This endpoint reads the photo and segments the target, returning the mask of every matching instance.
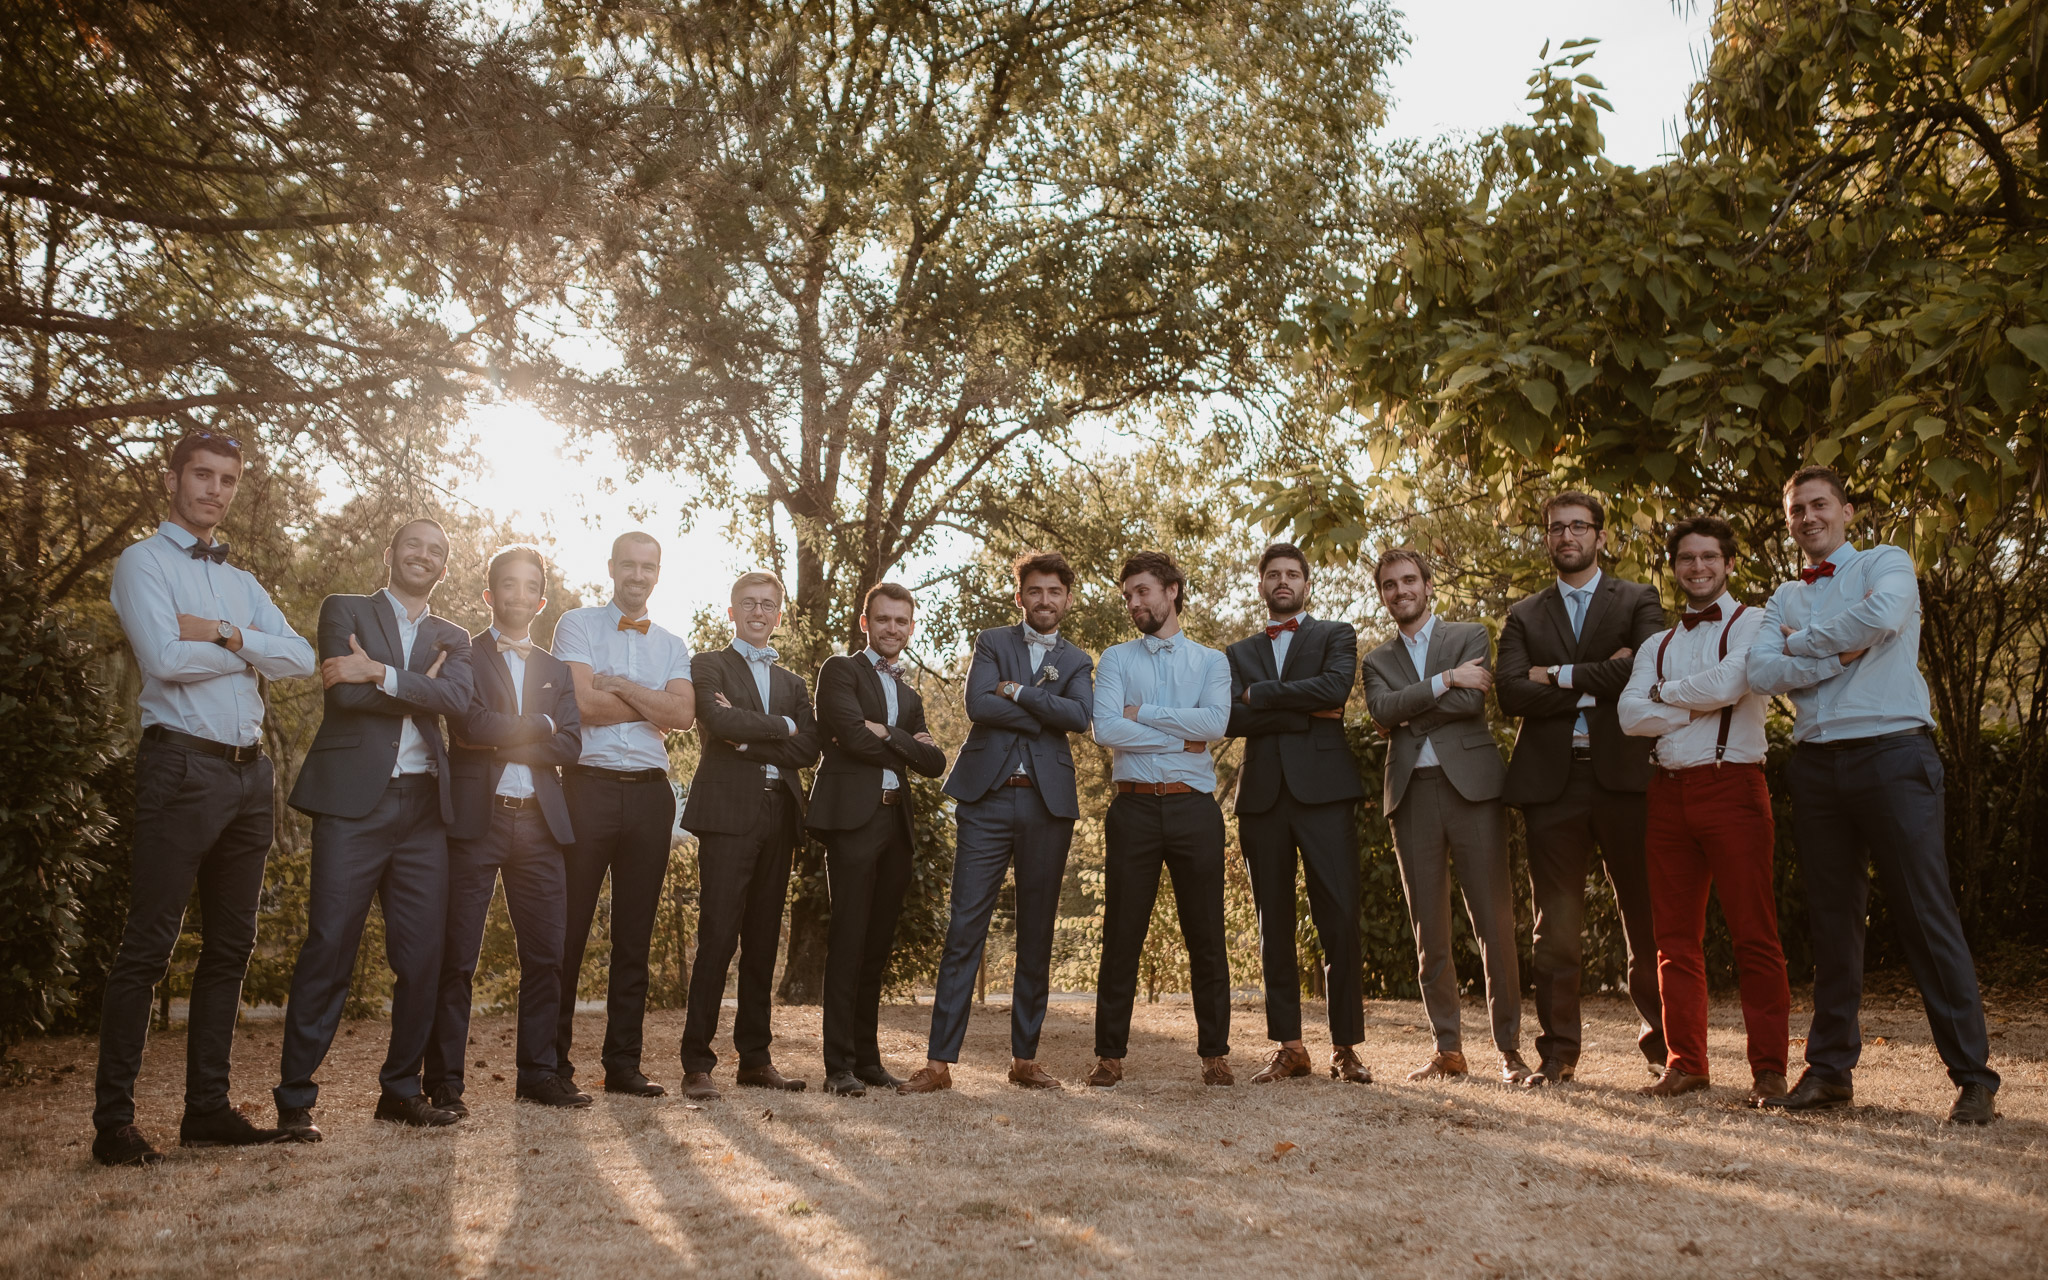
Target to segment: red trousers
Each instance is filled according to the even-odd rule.
[[[1760,764],[1722,764],[1655,773],[1649,785],[1646,859],[1658,955],[1658,973],[1670,1067],[1695,1075],[1707,1075],[1708,992],[1703,947],[1709,890],[1715,890],[1732,935],[1752,1074],[1786,1072],[1788,1052],[1789,985],[1778,931],[1773,882],[1774,825],[1767,786]]]

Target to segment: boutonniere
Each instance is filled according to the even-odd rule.
[[[1049,663],[1043,668],[1035,684],[1042,684],[1060,679],[1060,673],[1057,667]]]
[[[555,686],[550,682],[543,682],[542,691],[550,690]]]

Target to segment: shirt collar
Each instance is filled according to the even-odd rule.
[[[1860,553],[1851,541],[1846,541],[1825,559],[1833,564],[1839,569],[1845,567]]]
[[[870,645],[862,651],[862,655],[871,666],[877,666],[885,660]]]
[[[1268,625],[1279,624],[1283,625],[1291,620],[1297,620],[1302,623],[1311,620],[1308,613],[1305,609],[1286,616],[1269,616]]]
[[[1595,573],[1582,587],[1574,588],[1567,585],[1560,576],[1556,581],[1557,589],[1561,597],[1566,597],[1569,592],[1576,590],[1591,593],[1596,592],[1602,580],[1603,571],[1596,567]]]
[[[381,591],[390,601],[399,622],[404,625],[416,625],[418,621],[424,618],[430,607],[430,603],[423,605],[418,616],[409,616],[404,606],[387,586]]]
[[[1724,588],[1723,592],[1705,608],[1720,607],[1722,614],[1721,620],[1725,623],[1731,619],[1737,604],[1731,592]],[[1704,610],[1695,610],[1689,603],[1682,606],[1680,611],[1682,616]]]
[[[1058,629],[1051,633],[1038,633],[1027,623],[1019,623],[1025,639],[1030,644],[1036,637],[1036,642],[1044,646],[1056,645],[1058,638]]]
[[[1428,616],[1422,627],[1411,637],[1404,632],[1400,633],[1404,642],[1411,646],[1420,645],[1426,647],[1432,635],[1436,618],[1432,611]]]
[[[158,531],[182,550],[188,550],[199,543],[196,536],[181,526],[169,521],[160,522]]]
[[[614,600],[607,602],[605,608],[611,615],[609,619],[615,629],[619,620],[628,618]],[[642,617],[651,620],[651,613],[644,611],[640,616],[630,620],[639,621]]]
[[[756,659],[758,655],[768,652],[769,650],[759,649],[735,635],[730,642],[732,647],[750,662]]]

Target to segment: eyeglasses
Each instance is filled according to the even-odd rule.
[[[1600,527],[1588,521],[1577,520],[1569,522],[1559,522],[1548,525],[1545,533],[1551,537],[1559,537],[1568,533],[1577,536],[1583,536],[1597,530]]]
[[[782,606],[780,601],[767,601],[749,598],[734,603],[732,607],[736,612],[751,614],[770,614],[779,612]]]

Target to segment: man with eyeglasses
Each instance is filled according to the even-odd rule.
[[[164,481],[172,513],[154,534],[124,550],[113,574],[111,599],[143,676],[139,708],[143,738],[137,755],[132,886],[127,920],[104,992],[91,1154],[103,1165],[147,1165],[162,1158],[135,1123],[134,1088],[150,1023],[154,986],[164,978],[195,885],[199,889],[203,940],[191,987],[181,1146],[247,1145],[288,1137],[280,1130],[254,1128],[229,1102],[230,1056],[243,979],[255,941],[265,864],[274,834],[272,761],[262,753],[263,680],[309,677],[316,668],[312,646],[294,631],[253,575],[228,561],[228,544],[213,537],[236,494],[244,466],[242,445],[229,437],[201,432],[178,441],[170,455]]]
[[[1496,690],[1502,712],[1522,719],[1502,798],[1524,812],[1534,904],[1534,973],[1540,1066],[1523,1083],[1531,1088],[1571,1080],[1582,1049],[1580,993],[1587,872],[1597,854],[1616,897],[1626,940],[1629,994],[1642,1019],[1637,1042],[1653,1075],[1661,1075],[1667,1054],[1657,982],[1655,941],[1644,851],[1651,742],[1623,734],[1616,707],[1642,643],[1665,627],[1656,588],[1603,574],[1598,557],[1607,544],[1603,505],[1591,494],[1567,490],[1545,501],[1540,524],[1557,581],[1511,607],[1500,636]]]

